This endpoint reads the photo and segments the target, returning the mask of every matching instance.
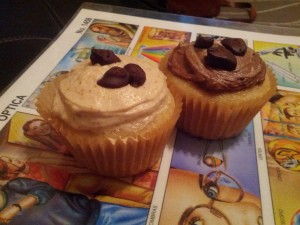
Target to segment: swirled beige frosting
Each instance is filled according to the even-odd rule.
[[[99,64],[92,65],[89,59],[84,61],[68,73],[61,81],[57,89],[53,104],[53,110],[56,115],[72,127],[79,130],[98,130],[119,127],[126,129],[133,129],[137,127],[147,126],[160,111],[164,110],[164,107],[171,106],[167,102],[173,101],[166,84],[166,78],[158,69],[156,64],[147,60],[119,55],[121,62],[114,63],[109,65],[100,66]],[[122,67],[129,63],[134,63],[139,65],[146,73],[146,80],[144,84],[138,87],[134,87],[129,84],[120,88],[106,88],[98,85],[97,81],[101,79],[106,71],[115,66]]]
[[[259,56],[259,55],[249,48],[248,47],[244,56],[236,56],[237,64],[234,70],[230,71],[210,66],[205,63],[205,58],[207,54],[207,49],[195,48],[193,42],[189,43],[181,43],[173,50],[169,58],[168,65],[168,69],[174,74],[182,78],[198,83],[203,88],[210,91],[238,91],[253,86],[262,82],[265,78],[266,68],[265,64]],[[214,45],[219,45],[221,44],[215,41]]]

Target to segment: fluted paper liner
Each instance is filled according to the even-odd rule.
[[[164,57],[160,64],[160,69],[164,72],[167,77],[168,86],[172,93],[176,93],[182,97],[183,101],[182,111],[177,124],[178,129],[183,131],[193,136],[212,140],[233,137],[242,132],[267,101],[275,94],[276,88],[276,84],[275,79],[271,71],[267,69],[265,80],[262,84],[256,86],[245,90],[234,93],[225,93],[227,94],[207,92],[203,90],[198,86],[190,81],[183,80],[172,74],[167,68],[167,57]]]
[[[175,97],[175,109],[173,115],[158,126],[148,131],[141,134],[135,134],[127,137],[111,138],[102,134],[98,134],[90,131],[79,131],[74,129],[60,119],[53,115],[51,108],[55,91],[60,78],[56,78],[53,82],[50,83],[43,89],[38,97],[36,102],[37,110],[44,119],[71,144],[72,148],[72,153],[75,159],[91,170],[101,175],[108,176],[116,176],[120,177],[133,175],[144,171],[154,165],[161,156],[167,142],[179,116],[181,109],[181,99]]]

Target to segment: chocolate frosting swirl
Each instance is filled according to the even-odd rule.
[[[193,43],[181,43],[175,48],[173,50],[168,59],[168,69],[174,74],[184,79],[193,81],[199,84],[203,88],[210,91],[216,91],[220,92],[231,91],[238,91],[253,86],[262,82],[265,78],[266,66],[258,54],[248,47],[244,56],[236,56],[237,62],[236,68],[231,71],[221,69],[210,66],[204,61],[207,55],[207,49],[195,48]],[[214,46],[222,44],[214,42]]]

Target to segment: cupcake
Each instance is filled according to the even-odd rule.
[[[173,97],[166,84],[166,78],[160,71],[155,63],[147,60],[123,55],[116,55],[110,50],[92,49],[90,58],[80,63],[69,72],[58,77],[43,88],[37,99],[37,110],[44,119],[50,123],[55,130],[65,137],[72,147],[72,153],[76,159],[92,171],[105,176],[129,176],[142,172],[154,165],[159,159],[179,116],[181,109],[181,101]]]
[[[181,43],[175,48],[166,54],[159,64],[159,68],[167,77],[168,86],[173,94],[175,93],[182,97],[183,101],[182,112],[177,124],[177,128],[193,136],[213,140],[233,137],[241,133],[262,107],[276,91],[276,82],[274,76],[271,71],[265,64],[258,54],[251,49],[247,47],[246,43],[240,38],[226,38],[220,41],[215,40],[210,37],[198,36],[195,42],[187,43]]]

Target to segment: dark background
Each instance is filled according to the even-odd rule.
[[[0,92],[6,87],[39,55],[59,33],[64,27],[84,1],[80,0],[1,0],[0,3],[0,73]],[[88,2],[95,2],[103,4],[117,5],[126,7],[150,10],[159,11],[159,6],[155,4],[151,4],[146,1],[140,1],[128,0],[130,1],[119,0],[95,1],[91,0]]]
[[[0,0],[0,93],[38,56],[60,32],[72,17],[84,1],[82,0]],[[272,0],[270,1],[252,1],[257,10],[257,16],[254,23],[285,27],[289,26],[295,28],[300,29],[300,1],[280,1]],[[89,2],[121,6],[125,7],[156,11],[166,11],[162,0],[90,0]],[[223,9],[217,19],[225,19],[228,15],[233,16],[232,12],[227,9]],[[241,16],[241,11],[236,13]]]

